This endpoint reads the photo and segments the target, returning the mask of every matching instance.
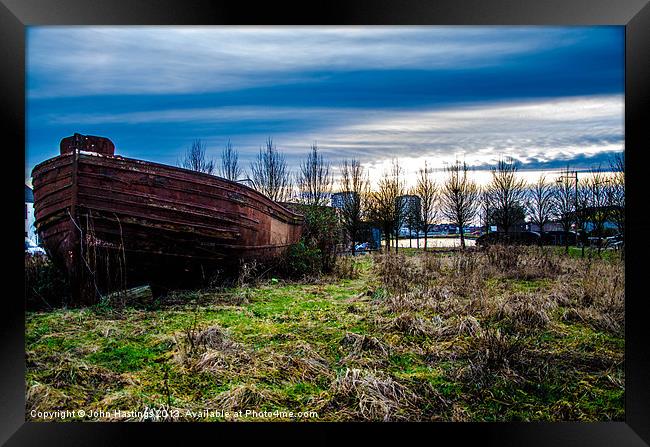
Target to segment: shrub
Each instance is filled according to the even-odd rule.
[[[25,292],[26,308],[29,310],[48,309],[66,304],[70,295],[69,285],[66,275],[53,265],[50,259],[45,256],[35,255],[36,256],[25,255]]]
[[[305,221],[302,236],[299,242],[291,246],[287,252],[281,269],[283,273],[293,277],[303,277],[313,275],[318,275],[325,272],[332,272],[335,268],[337,259],[336,246],[338,242],[337,236],[339,232],[337,216],[333,208],[325,206],[313,206],[297,204],[291,204],[291,208],[304,215]]]
[[[284,263],[283,269],[286,274],[292,277],[296,277],[301,278],[306,276],[318,274],[322,272],[323,264],[322,252],[319,248],[307,245],[303,239],[296,244],[292,245],[287,252]]]

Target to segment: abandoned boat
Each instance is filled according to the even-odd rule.
[[[245,185],[212,175],[161,164],[116,156],[114,144],[107,138],[76,134],[61,140],[59,155],[36,166],[32,172],[34,193],[35,226],[51,259],[69,274],[73,304],[93,304],[102,293],[145,283],[162,287],[177,286],[235,268],[240,262],[249,260],[264,261],[278,256],[300,239],[304,217],[292,211]]]

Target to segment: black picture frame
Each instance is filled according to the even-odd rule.
[[[579,423],[519,423],[349,424],[286,424],[282,423],[242,424],[35,423],[25,421],[25,354],[24,350],[25,314],[23,294],[20,238],[10,236],[12,255],[4,269],[5,283],[15,286],[3,295],[0,332],[2,376],[0,384],[0,441],[12,445],[113,445],[144,436],[149,442],[170,441],[198,442],[196,434],[208,434],[210,441],[224,443],[226,434],[235,442],[243,442],[245,438],[274,436],[301,442],[341,442],[353,434],[368,442],[372,439],[418,442],[417,438],[436,444],[476,442],[482,445],[637,446],[650,445],[650,337],[646,331],[647,317],[643,311],[646,298],[644,283],[649,241],[643,238],[649,228],[643,207],[648,201],[644,194],[643,171],[647,148],[647,123],[641,119],[650,103],[650,6],[647,0],[499,0],[389,1],[303,2],[301,8],[283,7],[274,2],[259,5],[227,3],[201,0],[0,0],[0,46],[2,50],[1,113],[8,132],[3,135],[3,153],[9,167],[24,161],[25,131],[25,27],[32,25],[161,25],[243,24],[362,25],[414,24],[450,25],[624,25],[626,30],[625,95],[625,137],[627,182],[626,241],[626,267],[625,422]],[[16,226],[12,231],[22,231],[22,186],[24,170],[10,167],[3,176],[12,185],[5,190],[14,192],[5,220]]]

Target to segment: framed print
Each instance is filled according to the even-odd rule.
[[[6,66],[3,77],[8,163],[22,165],[23,183],[24,270],[12,259],[3,325],[0,439],[9,445],[114,443],[126,435],[182,439],[202,431],[238,439],[252,435],[337,440],[352,435],[399,439],[408,432],[438,442],[475,441],[501,445],[646,445],[650,442],[647,334],[644,330],[645,221],[643,112],[648,104],[650,6],[643,0],[620,2],[434,2],[315,4],[310,9],[246,8],[214,2],[103,2],[2,0],[0,22]]]

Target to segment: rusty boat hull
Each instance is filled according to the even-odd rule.
[[[245,185],[214,176],[171,166],[95,152],[75,150],[61,154],[36,166],[32,172],[35,204],[36,227],[50,257],[69,274],[74,302],[92,304],[103,293],[145,283],[163,287],[183,287],[200,277],[204,280],[217,272],[236,268],[242,261],[271,259],[280,255],[301,237],[303,217]]]

